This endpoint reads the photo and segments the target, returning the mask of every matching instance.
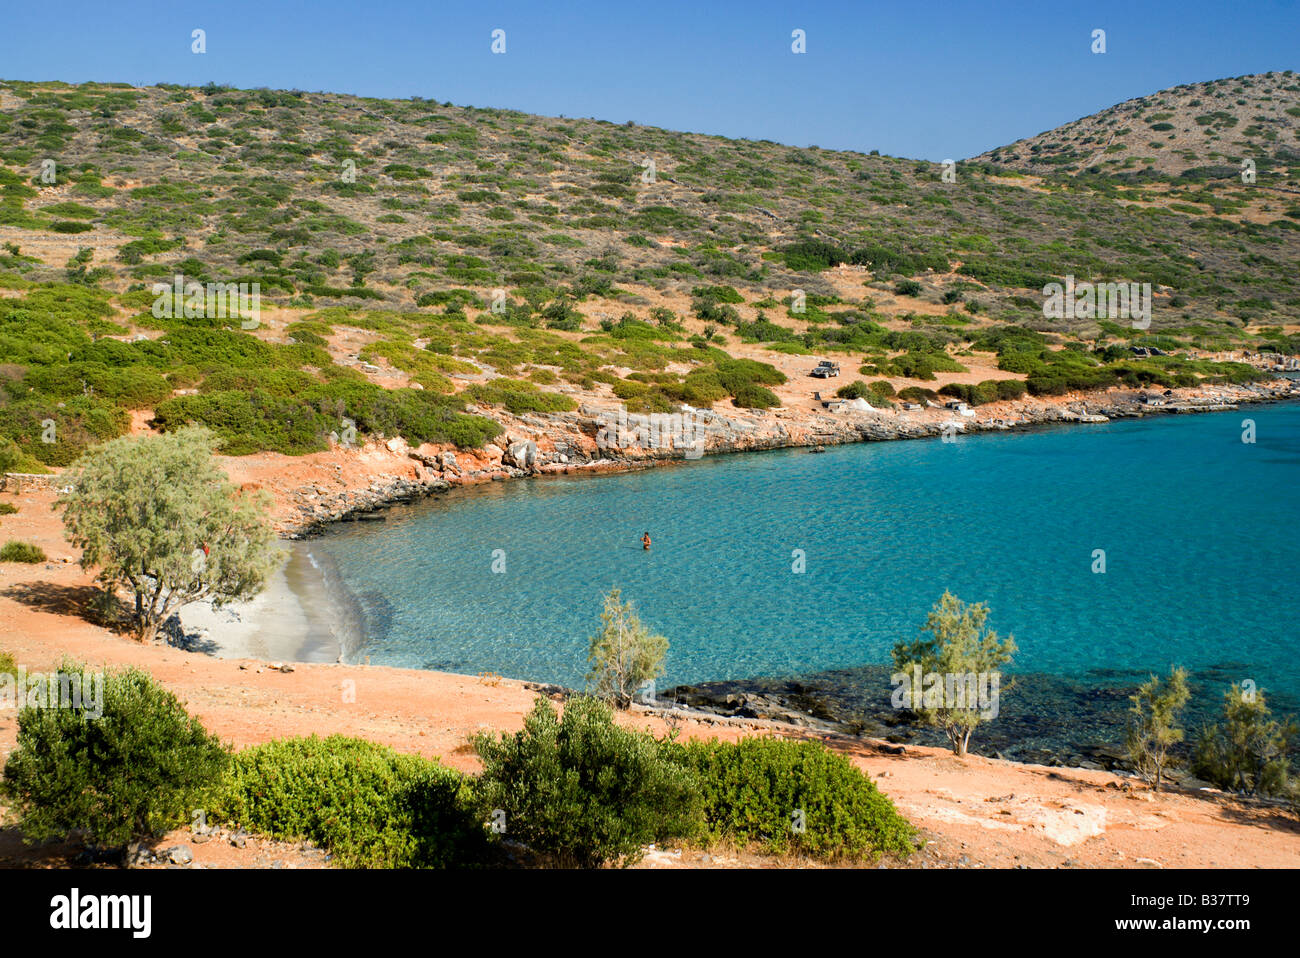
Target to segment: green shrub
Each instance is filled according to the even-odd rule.
[[[560,718],[547,699],[539,697],[520,732],[499,738],[484,733],[471,740],[484,766],[479,786],[486,806],[505,812],[505,834],[564,866],[593,867],[608,861],[629,864],[639,859],[646,843],[696,835],[699,825],[699,806],[694,784],[686,769],[666,756],[666,747],[646,733],[624,729],[614,723],[611,708],[590,697],[570,698]]]
[[[694,741],[685,746],[674,746],[681,760],[694,774],[703,798],[706,840],[729,841],[741,847],[756,845],[764,852],[780,854],[792,852],[829,860],[874,857],[886,851],[906,855],[916,847],[916,831],[895,809],[891,801],[844,756],[814,742],[799,742],[775,738],[748,738],[736,743]]]
[[[276,838],[307,839],[330,850],[347,867],[446,867],[487,862],[490,850],[483,817],[474,800],[470,779],[437,763],[362,740],[336,735],[323,739],[315,736],[274,741],[236,753],[212,811],[215,817]]]
[[[192,810],[203,806],[209,789],[217,783],[229,759],[226,748],[186,711],[177,698],[142,671],[131,669],[102,676],[102,715],[96,718],[94,696],[84,692],[81,707],[25,708],[19,711],[17,745],[4,767],[3,791],[20,815],[20,828],[31,840],[63,839],[79,829],[87,840],[107,845],[122,845],[134,838],[147,837],[189,820]],[[61,673],[81,673],[82,689],[93,688],[92,673],[64,664]]]
[[[18,562],[32,564],[44,562],[47,557],[43,549],[34,544],[10,539],[0,550],[0,562]]]
[[[745,384],[736,389],[733,396],[733,404],[740,408],[773,408],[781,405],[779,397],[769,389],[755,384]]]
[[[19,511],[17,507],[10,503],[6,502],[0,502],[0,516],[15,514]]]
[[[1252,794],[1275,795],[1286,793],[1289,775],[1288,748],[1300,730],[1292,719],[1280,721],[1272,718],[1262,690],[1246,690],[1234,685],[1225,693],[1222,718],[1218,724],[1202,729],[1196,741],[1191,769],[1193,774],[1222,788]]]
[[[568,411],[576,408],[577,404],[571,397],[558,393],[544,391],[527,381],[499,378],[489,382],[473,384],[464,391],[464,395],[473,401],[504,406],[512,413]]]

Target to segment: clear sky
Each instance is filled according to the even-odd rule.
[[[64,0],[56,4],[12,0],[0,20],[0,79],[202,83],[342,92],[379,97],[419,96],[466,105],[502,107],[543,114],[635,122],[674,129],[938,160],[963,158],[1043,131],[1129,98],[1187,82],[1300,67],[1300,4],[1295,0],[1199,0],[912,2],[677,0],[445,2],[434,0],[224,0],[220,2]],[[206,54],[190,52],[194,29],[206,30]],[[1091,52],[1093,29],[1106,30],[1106,53]],[[491,53],[492,30],[505,30],[506,53]],[[806,54],[791,52],[794,29],[806,31]]]

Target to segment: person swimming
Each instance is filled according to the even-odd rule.
[[[647,530],[644,534],[641,540],[643,545],[643,549],[648,551],[651,547],[651,538],[649,533]]]

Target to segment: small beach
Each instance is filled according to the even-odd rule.
[[[183,628],[195,651],[205,652],[221,658],[290,662],[336,662],[342,653],[344,640],[339,631],[339,620],[322,574],[313,564],[308,551],[283,542],[285,560],[271,575],[264,590],[252,600],[213,608],[209,602],[196,602],[182,607],[177,613]]]

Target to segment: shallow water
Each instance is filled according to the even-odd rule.
[[[791,676],[885,662],[895,641],[914,636],[943,590],[991,606],[990,627],[1015,636],[1020,650],[1011,671],[1063,677],[1090,686],[1130,685],[1177,662],[1216,682],[1251,678],[1280,704],[1300,700],[1294,613],[1300,543],[1295,480],[1300,473],[1300,405],[1285,404],[1206,414],[963,437],[842,446],[818,455],[799,450],[720,457],[632,474],[492,484],[393,509],[386,522],[345,524],[299,547],[332,572],[334,595],[359,616],[356,634],[345,646],[348,660],[472,673],[486,671],[580,687],[588,637],[598,628],[603,593],[618,585],[647,623],[671,640],[663,686],[709,680]],[[1243,419],[1255,420],[1256,443],[1242,442]],[[1105,573],[1093,572],[1097,549],[1105,550]],[[649,529],[655,545],[646,553],[638,540]]]

